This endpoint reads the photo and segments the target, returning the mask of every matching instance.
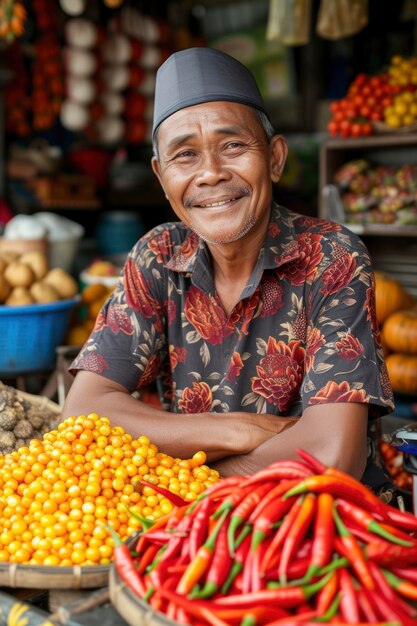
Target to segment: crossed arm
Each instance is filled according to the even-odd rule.
[[[190,414],[169,413],[146,404],[132,397],[122,385],[91,372],[79,371],[71,387],[62,411],[62,418],[94,412],[109,418],[114,425],[119,425],[135,437],[146,434],[160,450],[174,457],[189,458],[198,450],[203,450],[207,453],[208,463],[219,471],[222,476],[253,473],[279,459],[297,458],[296,448],[304,448],[326,464],[337,466],[360,479],[365,468],[367,453],[366,437],[368,409],[367,405],[354,403],[322,404],[308,407],[293,427],[277,433],[277,418],[273,415],[242,412]]]

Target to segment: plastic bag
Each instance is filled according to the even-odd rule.
[[[270,0],[268,20],[266,32],[266,41],[278,41],[283,44],[290,46],[307,44],[309,40],[310,30],[311,8],[311,0]]]
[[[316,30],[317,34],[323,38],[327,39],[334,40],[350,36],[355,34],[362,30],[368,23],[368,0],[321,0],[317,19]]]

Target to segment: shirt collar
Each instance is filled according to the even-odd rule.
[[[260,251],[257,266],[257,273],[262,274],[263,270],[276,268],[295,259],[300,256],[300,250],[294,227],[295,214],[280,206],[274,200],[271,209],[271,217],[264,245]],[[172,257],[164,266],[169,269],[178,272],[191,273],[196,272],[201,275],[206,275],[210,272],[209,255],[205,242],[192,231],[188,231],[189,233],[183,242],[175,251]]]

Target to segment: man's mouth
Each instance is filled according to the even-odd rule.
[[[220,207],[225,206],[238,199],[238,197],[234,197],[236,198],[230,198],[230,199],[216,202],[206,203],[203,204],[201,203],[193,205],[197,208],[216,208]]]

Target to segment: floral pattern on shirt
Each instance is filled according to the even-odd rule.
[[[310,405],[333,402],[367,402],[371,420],[393,410],[393,397],[384,361],[382,346],[375,314],[374,277],[368,252],[358,237],[339,224],[297,214],[274,204],[264,245],[252,274],[234,310],[227,316],[215,291],[209,252],[203,241],[180,222],[159,225],[139,240],[130,253],[115,290],[103,307],[89,339],[73,363],[72,371],[83,369],[101,374],[121,384],[133,393],[156,379],[164,409],[185,413],[242,411],[275,413],[279,415],[298,416]],[[375,458],[375,446],[369,446]]]

